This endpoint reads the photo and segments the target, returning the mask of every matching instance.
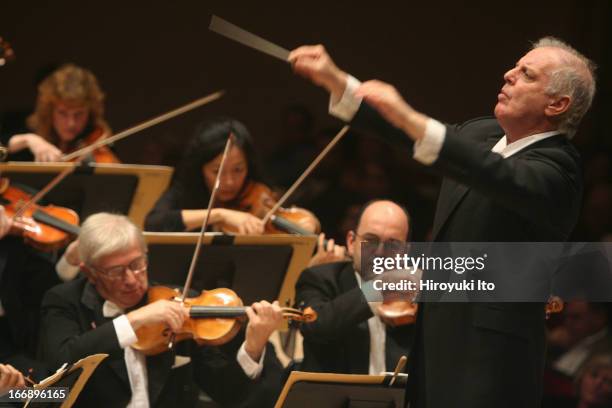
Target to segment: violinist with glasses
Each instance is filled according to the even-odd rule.
[[[42,332],[40,349],[45,360],[54,366],[76,361],[90,354],[106,353],[110,355],[95,371],[77,400],[77,406],[100,407],[124,406],[135,407],[148,406],[159,407],[192,406],[197,396],[196,384],[217,402],[227,406],[270,406],[275,397],[270,390],[279,390],[280,366],[267,339],[282,321],[282,313],[277,303],[258,302],[245,309],[249,320],[244,335],[222,347],[199,346],[191,340],[174,345],[159,354],[149,356],[134,347],[140,339],[137,334],[144,327],[160,323],[176,334],[190,315],[182,303],[167,299],[148,303],[147,249],[141,231],[124,216],[100,213],[89,217],[82,225],[78,247],[82,276],[75,280],[55,287],[44,296],[42,307]]]
[[[348,232],[346,239],[348,253],[353,260],[314,266],[303,271],[296,285],[296,303],[311,307],[317,312],[318,318],[316,322],[300,327],[304,340],[304,358],[298,370],[305,371],[376,375],[393,370],[401,356],[409,354],[414,330],[412,324],[397,325],[388,319],[379,305],[368,302],[361,288],[362,284],[374,277],[371,271],[365,271],[362,267],[362,243],[365,242],[373,246],[395,249],[400,248],[407,242],[410,228],[410,216],[402,206],[388,200],[375,200],[364,205],[361,209],[356,229]],[[415,312],[412,306],[410,313]]]

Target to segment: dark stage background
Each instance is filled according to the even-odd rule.
[[[68,61],[89,68],[96,74],[107,96],[107,117],[115,132],[215,90],[228,90],[224,99],[119,142],[114,148],[124,163],[175,165],[195,123],[217,115],[230,115],[246,123],[272,176],[282,173],[292,177],[296,169],[286,171],[278,152],[306,150],[309,157],[340,123],[327,115],[327,97],[325,92],[293,74],[286,64],[208,31],[208,24],[213,13],[289,49],[302,44],[324,43],[338,64],[361,79],[378,78],[395,84],[414,107],[443,121],[459,122],[472,117],[491,114],[504,74],[527,49],[530,41],[545,35],[556,35],[572,44],[599,64],[599,87],[595,104],[575,140],[587,159],[597,156],[596,179],[605,173],[609,183],[610,161],[600,156],[612,145],[605,121],[611,109],[612,90],[608,74],[611,62],[609,18],[612,10],[609,1],[518,1],[507,3],[492,2],[394,1],[365,3],[344,1],[267,2],[195,1],[162,2],[106,1],[4,2],[0,9],[0,34],[11,42],[18,58],[15,62],[0,69],[0,111],[5,119],[4,131],[13,126],[15,114],[31,112],[36,93],[35,82],[48,67]],[[365,142],[345,141],[319,178],[348,166],[363,167],[370,163],[385,167],[377,173],[340,175],[338,183],[367,190],[356,193],[354,201],[362,201],[373,195],[388,195],[402,199],[415,214],[416,239],[424,237],[431,220],[432,206],[436,196],[436,180],[405,160],[401,153],[365,138]],[[294,140],[283,126],[283,109],[296,104],[312,113],[312,126]],[[314,187],[295,199],[316,208],[324,207],[325,190]],[[323,217],[344,215],[339,208]],[[289,181],[272,177],[281,187]],[[612,200],[610,190],[603,197]]]

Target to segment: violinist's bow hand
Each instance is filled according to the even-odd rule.
[[[10,389],[13,388],[20,388],[25,387],[25,382],[23,374],[10,365],[0,364],[0,395],[2,395]]]

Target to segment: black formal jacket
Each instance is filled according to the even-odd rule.
[[[42,356],[50,365],[58,367],[67,362],[74,362],[94,353],[108,353],[109,357],[103,361],[93,374],[77,400],[76,406],[89,407],[125,407],[132,397],[123,349],[119,346],[112,320],[102,316],[103,299],[84,277],[52,288],[44,297],[42,307],[42,324],[40,350]],[[191,356],[191,363],[175,369],[171,368],[175,361],[176,349],[146,359],[148,379],[149,401],[152,407],[172,407],[193,406],[197,395],[193,380],[217,402],[225,406],[272,407],[280,386],[281,368],[271,347],[267,348],[263,371],[258,380],[250,380],[236,361],[236,352],[243,339],[237,339],[225,349],[210,347],[198,347],[193,343],[178,343],[179,354]]]
[[[5,314],[0,319],[0,362],[10,364],[23,372],[29,372],[31,377],[37,380],[41,380],[48,376],[48,369],[40,362],[35,360],[39,330],[41,299],[47,290],[60,282],[55,269],[55,259],[53,255],[40,252],[26,245],[21,237],[7,236],[0,240],[0,298]]]
[[[352,262],[336,262],[309,268],[303,271],[296,285],[296,303],[313,307],[319,316],[315,322],[301,325],[301,329],[304,339],[304,358],[300,370],[305,371],[361,374],[368,374],[369,365],[370,336],[367,320],[374,315],[358,284]],[[414,329],[412,324],[398,327],[387,326],[385,354],[387,370],[392,371],[402,355],[408,355]]]
[[[535,143],[506,159],[490,150],[505,133],[494,118],[479,118],[458,126],[446,126],[446,136],[438,159],[430,168],[444,176],[437,205],[433,228],[433,240],[445,242],[460,242],[566,241],[578,219],[583,185],[578,153],[564,135],[557,135]],[[544,309],[542,304],[485,303],[438,304],[421,304],[417,321],[417,335],[410,365],[409,397],[413,402],[412,407],[443,408],[540,407],[542,392],[542,376],[545,352]],[[412,143],[406,134],[390,125],[364,102],[352,122],[357,126],[376,131],[390,140],[402,143],[412,150]]]
[[[145,219],[145,231],[175,232],[181,232],[185,231],[185,226],[183,222],[181,213],[183,208],[181,205],[179,197],[179,187],[173,183],[162,195],[148,214]],[[202,205],[207,206],[204,202]]]

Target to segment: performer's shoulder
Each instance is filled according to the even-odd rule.
[[[354,273],[351,261],[342,261],[340,262],[335,262],[327,263],[310,267],[304,270],[301,275],[302,280],[306,279],[311,278],[326,280],[330,280],[337,281],[340,275],[344,273]]]
[[[504,132],[496,118],[493,116],[481,116],[467,121],[462,124],[461,127],[463,130],[468,129],[477,129],[484,133],[499,134],[499,133],[503,134]]]
[[[81,295],[87,282],[87,277],[81,276],[73,280],[67,282],[61,283],[55,286],[47,291],[47,295],[51,295],[65,299],[79,298]]]

